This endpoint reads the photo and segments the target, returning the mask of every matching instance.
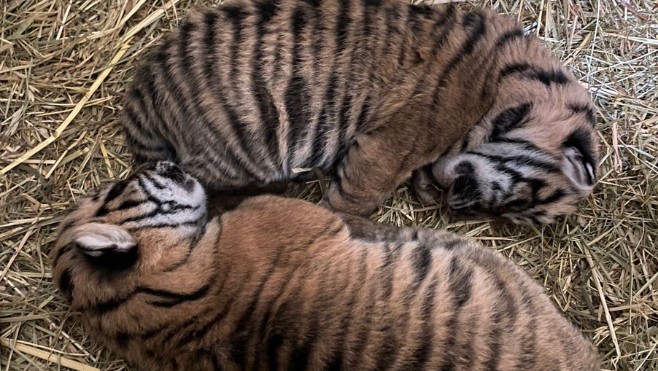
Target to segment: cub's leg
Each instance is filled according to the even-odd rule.
[[[346,154],[335,170],[334,177],[321,204],[334,210],[356,215],[367,215],[375,210],[386,197],[400,184],[411,176],[411,172],[434,160],[470,129],[467,125],[455,126],[429,121],[427,111],[412,104],[392,114],[381,125],[374,125],[355,136]]]

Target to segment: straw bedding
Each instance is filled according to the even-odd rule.
[[[127,369],[125,364],[89,340],[75,323],[51,281],[48,257],[55,227],[72,201],[106,181],[126,176],[130,163],[117,122],[120,99],[133,70],[135,59],[164,32],[175,27],[188,10],[204,1],[174,0],[0,0],[0,366],[2,370],[96,369],[111,370]],[[602,178],[595,194],[582,204],[578,214],[549,227],[517,227],[492,221],[452,222],[434,208],[420,206],[403,186],[374,217],[384,223],[444,228],[475,238],[512,259],[543,284],[555,302],[597,345],[608,369],[631,370],[658,370],[658,27],[658,5],[646,0],[586,0],[568,1],[473,1],[516,16],[568,64],[594,97],[600,114],[599,126],[602,144]],[[323,185],[314,181],[293,191],[294,195],[317,201]]]

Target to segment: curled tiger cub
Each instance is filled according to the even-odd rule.
[[[100,343],[143,370],[305,370],[331,369],[356,370],[485,370],[598,370],[599,359],[594,347],[561,315],[539,285],[507,259],[476,243],[447,232],[385,226],[348,214],[337,214],[305,201],[272,196],[250,197],[233,210],[209,219],[204,188],[197,180],[172,163],[161,162],[80,201],[77,209],[62,221],[53,253],[53,277],[61,292],[65,294],[86,330]]]
[[[489,10],[465,11],[455,4],[415,5],[399,0],[229,0],[218,7],[190,13],[179,29],[169,33],[141,62],[126,95],[121,117],[129,148],[138,163],[168,159],[180,164],[213,191],[234,191],[246,186],[265,189],[271,183],[303,179],[307,169],[316,168],[334,175],[322,202],[334,210],[360,215],[371,213],[397,186],[419,169],[413,181],[423,201],[436,199],[436,185],[446,190],[448,206],[458,214],[485,214],[508,217],[516,221],[551,222],[557,216],[573,212],[577,202],[589,194],[596,183],[598,151],[594,110],[589,96],[567,69],[534,36],[527,36],[516,22]]]

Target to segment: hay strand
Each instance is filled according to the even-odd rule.
[[[36,357],[46,361],[60,365],[78,371],[100,371],[100,369],[93,367],[87,365],[50,352],[45,351],[26,344],[20,343],[10,344],[7,340],[0,339],[0,346],[4,347]]]

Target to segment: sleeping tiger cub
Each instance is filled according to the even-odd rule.
[[[438,184],[447,191],[447,205],[457,213],[501,215],[517,221],[552,222],[555,216],[573,213],[576,203],[590,193],[596,181],[598,150],[594,111],[588,94],[550,52],[512,20],[487,10],[465,12],[454,4],[437,6],[415,5],[398,0],[232,0],[216,8],[190,13],[177,31],[169,33],[139,66],[125,99],[122,116],[128,146],[138,163],[160,160],[176,161],[215,191],[234,191],[245,187],[266,188],[269,184],[304,178],[300,171],[314,167],[334,174],[323,203],[338,211],[361,215],[371,213],[412,171],[434,162],[418,174],[414,182],[423,201],[435,199],[434,186]],[[439,157],[453,147],[463,155]]]
[[[93,338],[144,370],[340,370],[429,370],[599,370],[596,350],[555,308],[540,286],[508,260],[478,244],[446,232],[385,226],[348,214],[336,214],[305,201],[271,196],[250,197],[235,209],[208,220],[205,191],[199,182],[172,163],[161,162],[80,201],[77,209],[62,222],[53,255],[53,278]]]

